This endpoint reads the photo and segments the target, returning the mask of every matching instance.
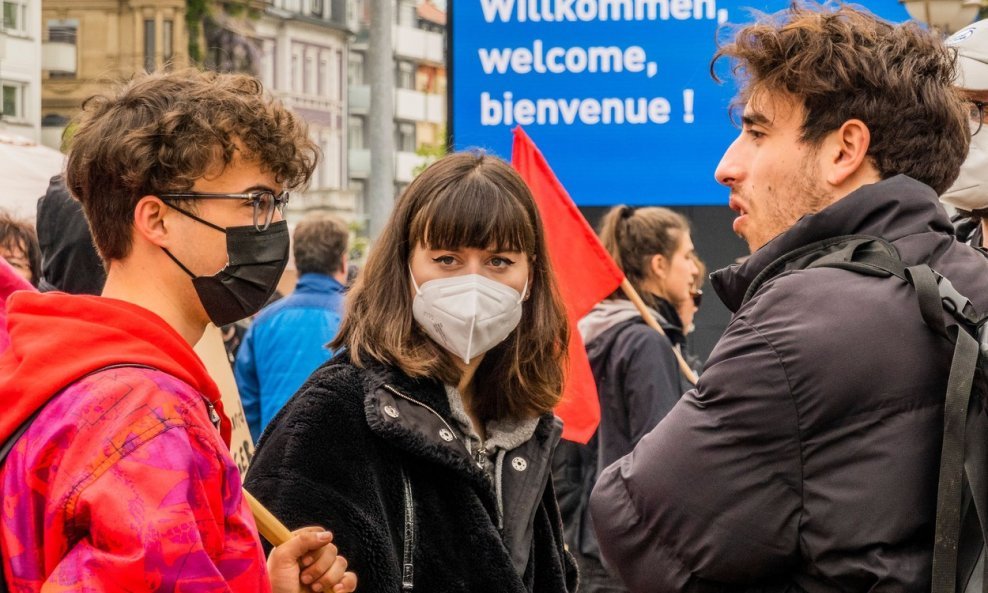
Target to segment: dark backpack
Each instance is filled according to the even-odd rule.
[[[745,294],[744,303],[767,281],[785,272],[822,267],[833,267],[892,281],[904,282],[913,287],[924,322],[933,331],[954,345],[944,409],[944,432],[939,475],[932,580],[932,593],[979,592],[988,593],[988,579],[985,574],[984,545],[988,535],[988,410],[973,388],[977,383],[984,394],[988,372],[988,315],[976,313],[969,300],[958,292],[949,281],[925,264],[909,266],[902,262],[895,247],[883,239],[860,234],[833,238],[813,243],[788,253],[774,261],[757,276]]]

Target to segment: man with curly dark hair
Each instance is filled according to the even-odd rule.
[[[219,326],[255,313],[274,291],[288,257],[288,233],[281,214],[290,191],[307,183],[318,156],[303,123],[265,93],[259,82],[249,76],[184,71],[137,76],[114,95],[92,97],[84,103],[67,163],[66,184],[83,207],[108,274],[102,296],[20,293],[8,301],[12,346],[0,360],[0,441],[13,444],[0,473],[0,497],[4,502],[0,536],[4,575],[11,590],[138,591],[352,591],[356,580],[322,528],[303,528],[265,559],[229,448],[230,423],[223,413],[219,390],[192,349],[211,320]]]
[[[603,555],[633,592],[700,591],[930,591],[938,478],[945,400],[954,345],[925,324],[914,289],[894,276],[882,277],[836,267],[804,267],[797,261],[825,241],[837,243],[850,234],[882,238],[906,266],[927,265],[944,276],[982,312],[988,311],[988,259],[953,238],[951,224],[936,198],[956,179],[971,137],[967,110],[952,83],[955,57],[936,35],[911,24],[895,25],[845,5],[795,6],[742,28],[716,54],[730,61],[740,82],[741,130],[715,170],[717,180],[730,189],[730,206],[739,214],[732,226],[753,251],[747,261],[712,274],[712,285],[734,315],[697,385],[632,452],[603,471],[591,499],[591,512]]]

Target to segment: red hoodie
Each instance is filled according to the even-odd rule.
[[[223,440],[230,445],[231,423],[223,412],[219,389],[190,345],[160,317],[141,307],[122,301],[95,296],[20,292],[11,296],[7,304],[8,328],[11,346],[0,358],[0,442],[4,442],[26,419],[63,388],[82,377],[107,366],[126,364],[150,366],[184,381],[208,398],[220,415]]]
[[[229,423],[223,440],[209,419],[203,396],[219,406],[219,391],[191,347],[164,321],[141,307],[102,297],[20,293],[10,298],[8,324],[13,345],[0,359],[0,440],[5,439],[34,411],[45,406],[11,451],[0,471],[0,555],[11,590],[57,593],[83,591],[181,591],[185,593],[231,593],[235,591],[270,591],[262,550],[253,519],[241,493],[241,480],[228,448]]]

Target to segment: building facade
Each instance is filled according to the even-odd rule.
[[[42,82],[41,106],[42,142],[58,149],[65,126],[77,112],[85,98],[106,90],[107,83],[128,78],[136,73],[170,67],[186,67],[189,63],[186,24],[186,0],[45,0],[40,16],[44,42],[44,57],[41,70]]]
[[[446,93],[445,46],[445,13],[433,2],[418,0],[394,0],[392,38],[395,84],[394,123],[395,145],[395,191],[397,196],[429,160],[428,154],[445,145]],[[349,90],[348,142],[349,146],[349,181],[351,190],[358,198],[358,209],[362,218],[367,198],[367,180],[370,174],[370,154],[367,135],[370,95],[366,70],[371,12],[368,0],[348,0],[350,27],[356,31],[351,43],[348,68]]]
[[[24,137],[34,142],[39,142],[41,138],[41,72],[42,50],[41,0],[2,0],[3,13],[0,28],[0,92],[2,99],[0,106],[0,134]]]
[[[349,219],[355,218],[358,207],[355,194],[347,188],[347,139],[346,132],[348,40],[350,32],[347,26],[346,2],[342,0],[270,0],[262,15],[254,24],[254,36],[259,48],[259,66],[257,74],[265,85],[291,109],[307,121],[311,137],[321,149],[322,157],[307,190],[292,197],[287,214],[289,220],[296,220],[307,212],[317,210],[331,211]]]

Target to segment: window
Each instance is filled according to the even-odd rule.
[[[396,128],[395,144],[398,151],[409,152],[414,152],[416,149],[416,131],[414,123],[406,122],[399,122]]]
[[[397,24],[410,27],[415,27],[417,20],[417,8],[416,4],[412,2],[403,1],[399,3],[396,15],[397,20]]]
[[[163,23],[163,58],[166,63],[170,62],[174,56],[174,22],[171,20],[165,20]]]
[[[26,5],[25,0],[3,0],[3,29],[9,32],[13,32],[26,33]]]
[[[313,60],[313,56],[309,55],[305,57],[304,66],[303,92],[306,94],[314,94],[316,91],[314,83],[315,81],[315,76]]]
[[[310,10],[312,15],[320,18],[324,16],[324,0],[310,0]]]
[[[399,61],[397,70],[396,71],[396,79],[395,84],[397,88],[415,90],[415,65],[410,62],[403,61]]]
[[[147,72],[153,72],[156,68],[156,54],[155,31],[155,22],[152,18],[144,21],[144,67]]]
[[[354,150],[359,150],[365,148],[364,135],[364,119],[360,117],[348,117],[348,139],[349,149]]]
[[[356,52],[351,52],[349,55],[348,72],[348,84],[352,86],[360,86],[364,84],[364,55]]]
[[[23,119],[27,116],[24,112],[24,86],[16,83],[4,83],[2,87],[2,119],[7,120],[16,120]]]
[[[76,19],[53,19],[47,21],[48,42],[70,45],[74,48],[77,48],[79,21]],[[71,70],[63,70],[55,69],[49,70],[49,79],[72,79],[76,78],[76,63],[71,63]],[[68,63],[63,64],[59,63],[58,66],[69,67]],[[72,53],[73,57],[76,53],[74,50]]]

